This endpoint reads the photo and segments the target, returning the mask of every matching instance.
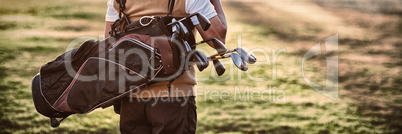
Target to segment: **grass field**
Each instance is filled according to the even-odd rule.
[[[342,1],[330,0],[290,0],[274,1],[222,0],[228,23],[227,48],[234,48],[239,45],[254,52],[258,60],[257,64],[249,65],[249,72],[239,72],[228,59],[222,61],[228,70],[222,77],[217,77],[211,67],[197,74],[198,80],[197,91],[198,133],[402,133],[402,78],[401,74],[402,58],[402,3],[397,0],[375,1],[347,0]],[[36,112],[32,99],[30,89],[31,79],[38,71],[40,67],[65,51],[68,44],[79,37],[102,39],[106,1],[92,0],[13,0],[0,0],[0,72],[0,133],[119,133],[119,115],[115,114],[112,108],[100,109],[85,115],[74,115],[65,120],[58,128],[51,128],[48,119]],[[325,84],[326,56],[339,56],[338,65],[339,98],[335,100],[330,99],[317,92],[304,81],[301,70],[303,56],[311,47],[335,34],[339,36],[339,46],[336,52],[310,58],[304,65],[305,74],[311,80],[321,85]],[[206,52],[214,53],[205,46]]]

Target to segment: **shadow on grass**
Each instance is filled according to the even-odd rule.
[[[72,41],[76,38],[65,38],[49,37],[41,37],[36,36],[32,37],[27,37],[22,40],[25,41],[32,41],[40,43],[45,43],[53,41],[54,42],[65,42],[67,43]],[[50,44],[49,46],[51,46]]]
[[[4,8],[0,9],[0,14],[6,15],[9,14],[25,14],[33,16],[50,17],[57,19],[67,20],[68,19],[81,19],[90,20],[96,18],[103,18],[105,14],[100,13],[96,13],[83,11],[82,10],[77,12],[78,11],[73,10],[73,6],[69,5],[62,5],[64,6],[58,5],[54,5],[56,6],[39,6],[35,7],[17,8],[16,9],[12,8]]]
[[[81,26],[63,26],[53,27],[53,29],[63,31],[68,31],[66,30],[73,31],[78,31],[76,32],[83,31],[91,29],[87,26],[83,25]]]
[[[287,102],[283,103],[265,102],[245,102],[241,101],[231,102],[219,102],[211,103],[207,101],[199,101],[197,102],[201,109],[198,110],[200,120],[197,127],[199,133],[203,133],[207,132],[214,133],[236,133],[234,132],[241,133],[333,133],[365,133],[370,132],[363,128],[371,128],[360,121],[363,121],[357,117],[355,111],[352,107],[348,105],[344,106],[334,102],[319,104],[321,103],[303,102]]]
[[[4,30],[13,29],[17,27],[17,24],[13,22],[8,22],[0,21],[0,30]]]
[[[0,95],[3,97],[0,97],[0,124],[1,122],[0,129],[0,133],[11,133],[13,132],[12,129],[22,129],[23,127],[18,125],[17,122],[15,122],[6,117],[9,117],[10,115],[8,114],[11,114],[9,108],[11,106],[17,106],[16,103],[11,100],[9,100],[10,98],[5,96],[9,96],[11,95],[5,92],[8,90],[15,90],[16,88],[5,84],[2,78],[0,78]],[[0,68],[1,69],[0,71],[1,75],[4,73],[5,68],[1,67]],[[3,76],[0,76],[1,77]]]
[[[344,75],[339,77],[339,81],[345,84],[344,88],[352,92],[355,92],[355,94],[352,98],[357,108],[357,113],[362,116],[367,117],[367,116],[372,117],[378,118],[378,120],[373,120],[369,122],[376,126],[385,126],[385,132],[402,132],[402,124],[399,123],[402,122],[402,113],[400,109],[402,109],[401,103],[402,99],[392,96],[402,93],[402,77],[398,75],[390,75],[382,74],[381,79],[378,78],[380,74],[373,73],[369,69],[365,68],[355,72],[350,72]]]
[[[363,12],[374,13],[379,13],[391,15],[397,15],[402,17],[402,11],[401,4],[399,0],[395,0],[377,1],[366,1],[346,0],[341,0],[343,1],[335,0],[310,0],[321,6],[326,7],[340,9],[352,9]]]
[[[17,53],[15,53],[15,50],[4,47],[0,47],[0,65],[5,62],[9,60],[11,60],[15,59]],[[5,72],[4,70],[1,72]]]
[[[391,55],[390,54],[391,58],[396,59],[398,59],[390,62],[388,62],[383,64],[385,67],[392,68],[402,67],[402,42],[397,42],[393,44],[396,49],[396,52]],[[389,53],[390,52],[386,53],[389,54]]]
[[[74,12],[70,13],[58,13],[50,14],[51,17],[58,19],[91,19],[95,18],[95,17],[97,14],[86,12]]]
[[[357,49],[366,47],[372,45],[378,45],[379,42],[375,40],[362,40],[356,39],[346,38],[343,38],[339,39],[339,45],[347,45],[352,49]]]
[[[34,28],[36,24],[31,22],[23,22],[17,23],[14,21],[4,21],[0,20],[0,31],[3,31],[17,29],[30,29]]]
[[[274,19],[268,17],[264,14],[257,12],[252,6],[252,4],[259,4],[258,1],[254,2],[251,4],[243,2],[237,1],[226,1],[226,3],[230,6],[228,7],[232,7],[237,8],[233,11],[237,11],[242,16],[237,18],[237,19],[246,24],[247,24],[259,27],[263,29],[262,33],[257,33],[264,36],[268,36],[273,35],[279,38],[284,41],[288,42],[303,41],[309,41],[314,40],[317,38],[315,36],[308,34],[304,34],[307,33],[318,33],[322,31],[321,29],[315,26],[306,24],[307,25],[302,28],[304,32],[300,32],[297,28],[290,25],[287,25],[282,22],[278,20],[272,20]],[[308,31],[310,32],[305,32]]]
[[[19,50],[24,51],[38,53],[51,53],[59,50],[58,48],[48,47],[40,46],[37,46],[33,47],[20,47]]]
[[[12,98],[9,93],[10,90],[15,90],[17,89],[15,84],[7,82],[4,80],[9,74],[10,73],[8,69],[1,64],[5,63],[7,61],[15,59],[14,51],[10,49],[4,48],[0,48],[0,99],[0,133],[10,133],[14,132],[9,128],[16,129],[22,129],[23,127],[24,126],[19,126],[17,123],[10,120],[9,116],[10,112],[16,112],[12,110],[10,110],[10,107],[18,106]]]

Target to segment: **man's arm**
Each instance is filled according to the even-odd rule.
[[[195,26],[203,39],[207,39],[213,37],[217,38],[218,39],[224,43],[226,38],[227,28],[226,19],[220,3],[220,0],[211,0],[211,4],[212,3],[214,7],[216,12],[217,12],[217,16],[211,18],[210,20],[211,24],[210,28],[206,31],[203,31],[200,25]],[[209,42],[208,43],[209,45],[213,47],[213,43]]]
[[[211,24],[210,28],[206,31],[204,31],[200,25],[195,26],[203,39],[207,39],[213,37],[217,38],[218,39],[224,43],[225,43],[226,35],[227,30],[218,16],[216,16],[210,19]],[[213,46],[213,44],[211,43],[207,43],[211,46]]]
[[[220,0],[210,0],[210,1],[214,7],[214,9],[215,9],[217,13],[219,18],[225,27],[226,29],[227,27],[227,25],[225,15],[222,8]]]
[[[105,32],[105,38],[108,38],[110,36],[109,32],[111,28],[111,25],[115,22],[112,22],[106,21]]]
[[[114,0],[108,0],[107,5],[107,9],[105,19],[106,23],[105,30],[105,38],[109,37],[110,36],[109,33],[110,30],[112,25],[116,19],[117,20],[119,17],[117,11],[116,12],[113,6]]]

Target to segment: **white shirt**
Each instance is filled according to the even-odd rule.
[[[210,0],[186,0],[185,7],[186,13],[190,14],[195,13],[199,13],[203,15],[207,18],[210,19],[218,14],[216,12],[214,8],[214,7],[210,2]],[[118,15],[118,11],[116,11],[113,5],[114,1],[115,0],[108,0],[107,4],[108,6],[105,18],[105,21],[112,22],[116,21],[119,17]],[[199,23],[195,16],[191,18],[194,25],[200,24]]]

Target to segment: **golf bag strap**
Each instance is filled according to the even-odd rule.
[[[116,1],[119,5],[119,19],[116,20],[111,26],[111,30],[109,32],[110,35],[114,37],[118,31],[120,31],[121,28],[123,31],[123,33],[126,29],[126,25],[130,24],[130,20],[126,13],[123,11],[126,9],[125,2],[126,4],[126,0],[116,0]]]
[[[130,20],[128,16],[124,11],[126,8],[126,0],[119,0],[115,1],[119,4],[119,19],[115,21],[116,22],[112,24],[111,29],[109,33],[111,36],[115,36],[118,31],[120,31],[117,29],[122,29],[123,31],[121,32],[125,32],[127,29],[127,25],[132,23],[130,21]],[[175,0],[169,0],[168,5],[168,12],[167,16],[171,16],[174,8],[175,2]]]
[[[167,16],[171,16],[174,8],[175,2],[175,0],[169,0],[168,11],[168,12]]]
[[[119,15],[120,18],[122,13],[125,15],[126,18],[126,16],[123,11],[125,10],[125,6],[126,0],[118,0],[117,2],[119,5],[120,10]],[[169,0],[168,8],[168,12],[167,16],[171,16],[174,8],[175,2],[175,0]]]

